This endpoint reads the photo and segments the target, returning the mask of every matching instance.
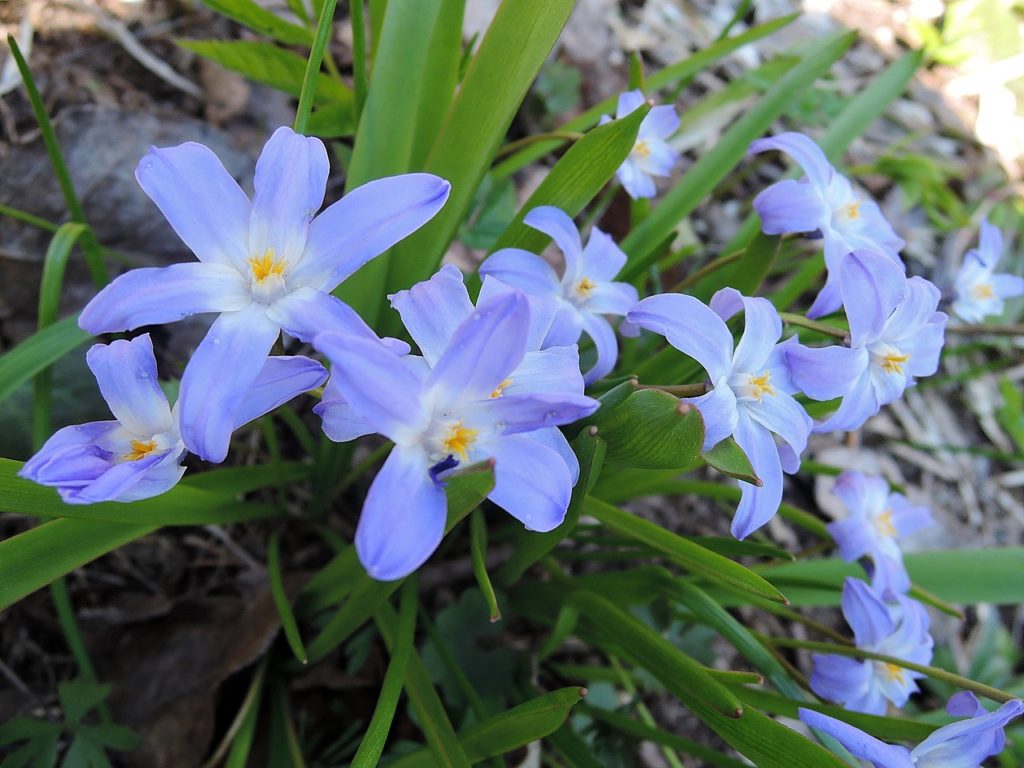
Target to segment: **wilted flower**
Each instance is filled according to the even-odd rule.
[[[794,381],[799,388],[817,399],[843,398],[837,410],[814,431],[854,430],[877,413],[881,407],[899,398],[916,378],[936,373],[948,315],[936,310],[940,297],[938,289],[922,277],[906,278],[901,269],[886,257],[871,251],[856,251],[843,258],[839,268],[839,284],[850,328],[850,349],[840,347],[812,348],[793,343],[785,352]]]
[[[472,308],[465,291],[450,305],[451,271],[392,298],[424,357],[394,355],[379,344],[338,333],[318,334],[314,344],[331,359],[336,390],[361,421],[396,444],[368,490],[356,534],[356,549],[369,574],[378,580],[393,580],[411,573],[431,555],[443,536],[446,517],[445,477],[455,468],[493,458],[496,486],[488,497],[534,531],[549,531],[564,519],[576,474],[559,447],[528,435],[590,415],[599,403],[583,395],[575,348],[526,352],[531,322],[528,300],[520,290],[501,291]]]
[[[863,581],[847,577],[841,598],[843,615],[853,631],[857,648],[923,665],[931,663],[933,642],[929,632],[930,621],[923,605],[903,595],[887,593],[884,600]],[[900,708],[918,688],[914,681],[924,675],[891,663],[869,660],[860,661],[846,656],[814,654],[810,687],[819,696],[842,704],[849,710],[879,715],[885,714],[887,700]]]
[[[445,180],[426,174],[412,174],[373,181],[357,189],[316,216],[323,200],[330,165],[322,142],[280,127],[271,137],[257,162],[252,203],[209,148],[192,142],[165,149],[154,148],[140,161],[135,177],[200,261],[126,272],[102,290],[80,314],[79,325],[90,333],[99,334],[176,321],[194,313],[221,313],[189,362],[182,378],[180,400],[182,437],[189,450],[212,462],[223,461],[242,397],[254,382],[281,330],[305,341],[329,326],[373,340],[377,338],[353,310],[329,294],[349,274],[427,222],[444,205],[450,186]]]
[[[87,353],[87,362],[116,420],[95,422],[66,427],[57,431],[23,467],[18,474],[40,484],[55,487],[66,504],[85,504],[106,501],[129,502],[162,494],[175,485],[186,469],[180,464],[187,452],[179,433],[177,409],[172,410],[159,384],[151,339],[147,333],[130,341],[118,340],[108,345],[96,344]],[[272,357],[263,359],[263,367],[236,411],[234,428],[260,416],[292,398],[323,383],[327,373],[319,363],[304,357]]]
[[[805,172],[805,178],[799,181],[788,179],[773,184],[755,197],[754,206],[760,215],[763,232],[774,235],[796,233],[816,234],[823,239],[825,264],[828,272],[825,285],[807,313],[812,319],[838,310],[843,301],[839,291],[837,271],[842,258],[852,250],[867,249],[881,253],[902,269],[899,253],[906,243],[896,234],[873,200],[854,191],[852,184],[832,166],[814,141],[801,133],[787,132],[774,137],[756,140],[751,144],[750,153],[778,150],[790,155]]]
[[[638,301],[637,289],[628,283],[612,281],[626,263],[626,256],[607,234],[594,227],[584,250],[577,229],[571,218],[557,207],[543,206],[532,210],[524,217],[524,223],[550,236],[561,250],[565,259],[565,270],[560,280],[552,267],[538,255],[516,248],[501,249],[481,263],[480,273],[521,289],[532,296],[550,298],[557,302],[557,310],[543,347],[575,345],[584,331],[593,340],[597,354],[596,364],[584,375],[588,385],[606,375],[614,368],[618,353],[617,339],[605,315],[623,315]]]
[[[666,141],[678,128],[680,119],[674,107],[670,105],[653,106],[641,123],[636,141],[629,155],[617,171],[617,177],[629,196],[634,199],[651,198],[656,195],[655,176],[668,177],[680,156]],[[621,119],[641,107],[646,100],[641,90],[634,90],[620,94],[614,119]],[[610,121],[611,117],[603,116],[600,121],[602,125]]]
[[[978,248],[968,251],[955,281],[956,297],[952,305],[953,312],[966,322],[979,323],[987,316],[1002,314],[1005,299],[1024,294],[1024,278],[1012,274],[993,273],[1002,255],[1003,245],[1001,231],[986,220],[981,222]]]
[[[690,295],[664,294],[644,298],[627,315],[628,322],[664,336],[669,344],[700,363],[708,373],[711,389],[704,396],[682,399],[699,407],[706,427],[704,449],[708,450],[731,434],[748,457],[763,485],[759,487],[740,481],[742,496],[732,523],[732,534],[741,539],[766,523],[776,513],[782,497],[782,472],[795,472],[813,422],[793,396],[796,392],[782,354],[787,344],[777,344],[783,329],[777,312],[767,299],[742,297],[737,290],[728,287],[714,294],[709,307]],[[742,310],[745,314],[744,333],[736,347],[725,321]],[[775,435],[784,442],[777,446]]]
[[[902,746],[888,744],[838,719],[804,708],[799,708],[799,717],[803,722],[832,736],[856,757],[868,761],[875,768],[979,768],[986,758],[1000,754],[1005,746],[1005,727],[1014,719],[1024,714],[1024,701],[1012,700],[1003,704],[994,712],[988,713],[971,693],[963,692],[951,698],[947,709],[951,715],[970,717],[937,729],[916,747],[910,750]]]
[[[851,563],[865,556],[872,559],[872,587],[877,594],[884,594],[887,589],[897,593],[906,593],[910,586],[898,540],[935,523],[928,508],[912,505],[902,494],[890,492],[888,483],[881,477],[867,476],[855,471],[846,471],[837,478],[832,491],[843,503],[847,511],[847,516],[826,526],[838,545],[840,556]]]

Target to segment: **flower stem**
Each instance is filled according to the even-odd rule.
[[[771,637],[760,633],[754,633],[763,641],[777,647],[786,647],[817,651],[866,660],[878,661],[921,673],[933,679],[941,680],[957,687],[971,691],[997,702],[1003,703],[1016,699],[1013,695],[1001,690],[969,679],[936,667],[918,664],[895,657],[856,648],[830,643]]]
[[[309,118],[316,89],[317,75],[319,74],[325,51],[330,37],[337,0],[325,0],[318,22],[300,93],[293,129],[298,133],[306,133]]]
[[[801,315],[787,312],[780,312],[779,315],[783,322],[792,325],[801,327],[843,340],[847,340],[849,336],[849,332],[843,329],[837,327],[811,320]]]
[[[724,267],[734,263],[745,253],[745,250],[740,250],[726,255],[720,256],[684,278],[671,289],[670,292],[681,292],[685,289],[695,284],[705,277]]]

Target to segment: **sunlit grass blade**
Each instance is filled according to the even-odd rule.
[[[410,577],[402,586],[399,613],[395,637],[391,645],[391,657],[371,720],[351,764],[351,768],[375,768],[382,754],[405,682],[409,660],[412,654],[418,602],[415,577]]]
[[[755,105],[730,127],[713,148],[701,156],[639,226],[633,229],[620,246],[631,258],[620,277],[624,279],[638,278],[657,258],[659,245],[673,232],[679,221],[690,214],[745,156],[750,143],[757,138],[823,74],[837,61],[856,39],[856,33],[846,32],[827,38],[808,52],[802,60],[775,83]]]
[[[35,83],[30,70],[14,37],[8,34],[8,45],[22,79],[54,172],[63,195],[72,221],[82,224],[86,224],[85,214],[74,187],[41,95]],[[93,282],[98,288],[104,286],[109,280],[101,248],[90,232],[82,241],[86,264]]]

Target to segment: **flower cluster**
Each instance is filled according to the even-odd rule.
[[[980,323],[986,316],[999,315],[1003,312],[1004,300],[1024,294],[1024,277],[994,271],[1002,255],[1003,248],[1002,233],[986,219],[981,223],[978,247],[967,252],[962,266],[955,279],[955,298],[952,304],[952,311],[965,322]]]

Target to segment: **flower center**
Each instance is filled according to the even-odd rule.
[[[122,458],[126,461],[137,461],[145,457],[157,449],[157,444],[155,440],[133,440],[130,441],[131,450],[127,453],[123,454]]]
[[[254,278],[256,282],[261,284],[274,277],[283,278],[286,264],[284,259],[278,259],[272,249],[268,249],[261,257],[252,256],[248,261]]]
[[[887,373],[897,373],[904,374],[903,366],[910,357],[910,353],[900,354],[897,352],[892,352],[885,355],[881,361],[881,367]]]
[[[583,277],[578,281],[574,287],[574,291],[579,298],[584,299],[588,299],[596,288],[596,284],[586,277]]]
[[[882,663],[881,666],[882,673],[887,681],[902,684],[905,682],[905,670],[897,665],[890,663]]]
[[[860,210],[861,201],[857,200],[845,204],[836,209],[835,215],[840,219],[847,221],[856,221],[861,217]]]
[[[462,422],[457,422],[449,428],[448,432],[442,443],[443,450],[447,453],[453,455],[458,456],[461,461],[468,461],[468,450],[472,445],[478,434],[478,430],[473,429],[462,426]]]
[[[749,375],[746,382],[738,388],[737,394],[742,397],[750,398],[762,403],[765,396],[775,396],[776,392],[771,383],[771,371],[766,371],[758,375]]]
[[[640,158],[645,159],[651,155],[651,150],[647,140],[639,140],[635,145],[632,152]]]
[[[506,378],[494,389],[490,395],[490,399],[496,399],[502,396],[503,393],[506,388],[511,385],[512,381],[508,378]]]
[[[898,534],[892,519],[893,513],[892,509],[886,509],[885,511],[874,518],[874,527],[879,535],[886,538],[893,538]]]
[[[994,290],[991,284],[983,283],[973,287],[971,292],[973,297],[978,300],[990,299],[994,297]]]

